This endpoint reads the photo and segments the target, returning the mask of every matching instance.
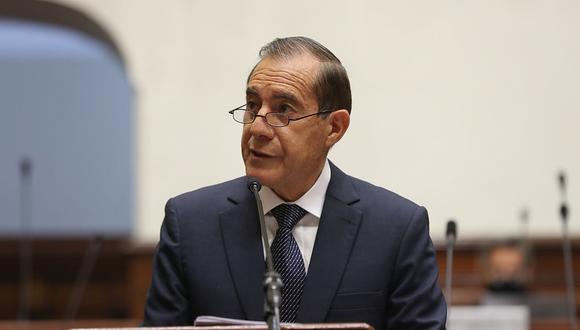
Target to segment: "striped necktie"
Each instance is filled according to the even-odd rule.
[[[276,270],[280,275],[283,282],[282,297],[282,301],[280,309],[280,318],[282,322],[295,322],[298,309],[300,305],[302,295],[305,276],[305,268],[301,253],[297,244],[292,234],[292,229],[307,212],[299,206],[294,204],[281,204],[270,211],[278,222],[279,227],[273,240],[271,248],[274,266]]]

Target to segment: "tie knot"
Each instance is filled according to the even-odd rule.
[[[277,220],[279,226],[284,228],[291,229],[298,223],[300,219],[304,217],[307,211],[295,204],[281,204],[271,210],[271,212]]]

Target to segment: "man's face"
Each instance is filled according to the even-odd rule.
[[[516,247],[498,247],[491,252],[489,258],[490,262],[489,269],[491,280],[500,281],[522,281],[525,271],[524,255],[522,250]]]
[[[327,119],[315,115],[298,121],[291,121],[289,125],[284,127],[272,127],[266,123],[264,118],[257,117],[254,123],[244,125],[241,144],[243,157],[247,175],[256,177],[265,185],[271,188],[282,198],[288,201],[294,201],[307,191],[319,176],[330,147],[327,137],[331,129]],[[291,119],[319,111],[317,100],[312,88],[319,63],[310,55],[301,55],[290,59],[277,59],[265,58],[256,66],[249,79],[247,86],[247,107],[262,115],[271,112],[283,112],[288,114]]]

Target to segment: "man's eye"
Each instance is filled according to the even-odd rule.
[[[278,111],[278,112],[283,113],[292,112],[293,110],[293,108],[289,105],[287,104],[283,104],[279,106]]]
[[[246,106],[246,110],[254,112],[256,112],[260,109],[259,108],[257,104],[258,103],[251,102],[247,102]]]

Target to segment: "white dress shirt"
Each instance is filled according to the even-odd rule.
[[[310,261],[319,224],[326,193],[331,175],[330,166],[327,159],[319,177],[312,187],[302,196],[297,200],[287,204],[297,204],[308,212],[293,228],[292,234],[301,252],[306,272],[308,271]],[[283,203],[287,203],[279,197],[268,187],[264,186],[259,193],[262,200],[268,238],[269,244],[271,245],[278,227],[276,219],[269,212],[277,206]]]

